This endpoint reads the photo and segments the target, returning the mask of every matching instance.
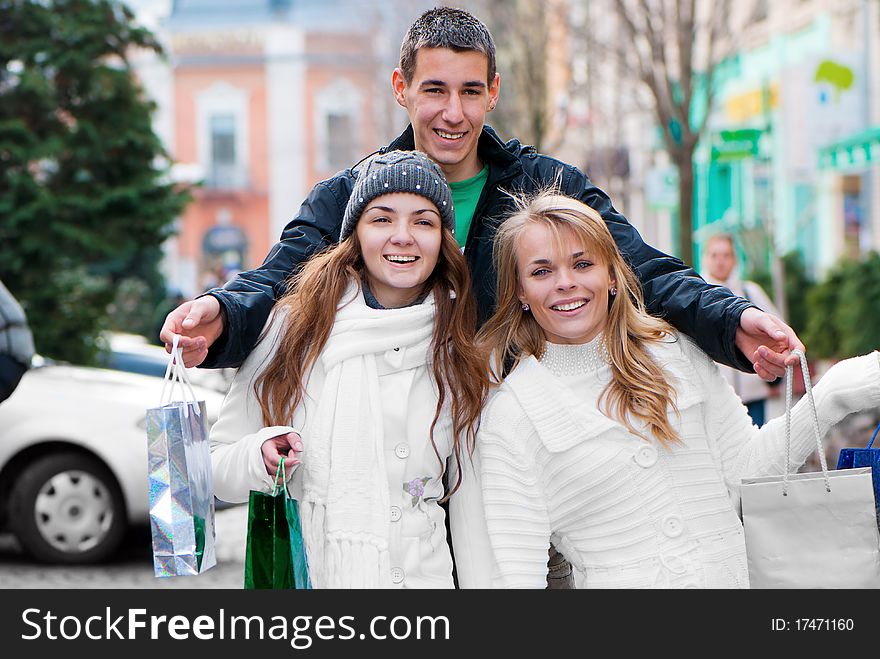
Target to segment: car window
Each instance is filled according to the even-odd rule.
[[[156,359],[152,357],[141,354],[121,352],[113,352],[102,355],[100,362],[105,368],[146,375],[161,377],[165,375],[167,364],[167,359]]]

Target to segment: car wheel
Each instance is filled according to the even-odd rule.
[[[40,561],[59,564],[77,564],[98,562],[110,556],[118,547],[123,537],[126,524],[122,495],[114,477],[101,463],[90,457],[74,453],[60,453],[41,458],[26,467],[14,486],[10,502],[11,527],[25,551]]]

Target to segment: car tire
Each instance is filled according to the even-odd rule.
[[[121,491],[114,477],[103,464],[91,457],[77,453],[65,452],[39,458],[27,466],[15,483],[10,500],[10,526],[26,552],[37,560],[48,563],[73,565],[99,562],[111,556],[121,544],[127,524]]]

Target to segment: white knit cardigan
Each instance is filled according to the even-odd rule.
[[[742,523],[738,517],[740,478],[746,476],[784,472],[784,416],[759,429],[752,425],[745,409],[716,366],[689,338],[678,336],[657,345],[652,353],[675,384],[680,419],[673,421],[684,443],[667,449],[636,436],[583,400],[595,399],[610,377],[610,367],[604,365],[587,378],[592,392],[575,392],[531,356],[513,371],[486,407],[477,443],[482,477],[482,494],[491,551],[483,566],[470,572],[476,578],[494,571],[496,587],[544,588],[548,545],[551,540],[575,567],[578,587],[595,588],[748,588],[748,576]],[[822,433],[852,411],[880,406],[880,365],[877,352],[838,363],[823,376],[814,391]],[[799,466],[816,447],[806,399],[794,406],[792,417],[792,460]]]

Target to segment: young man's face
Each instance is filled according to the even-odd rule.
[[[497,103],[500,76],[496,73],[493,81],[487,82],[488,58],[481,53],[470,51],[457,52],[446,48],[422,48],[418,52],[412,81],[407,85],[400,69],[396,69],[392,77],[392,84],[397,102],[407,110],[415,134],[415,148],[425,153],[439,165],[450,182],[463,180],[478,174],[482,166],[477,156],[477,145],[486,115]]]

